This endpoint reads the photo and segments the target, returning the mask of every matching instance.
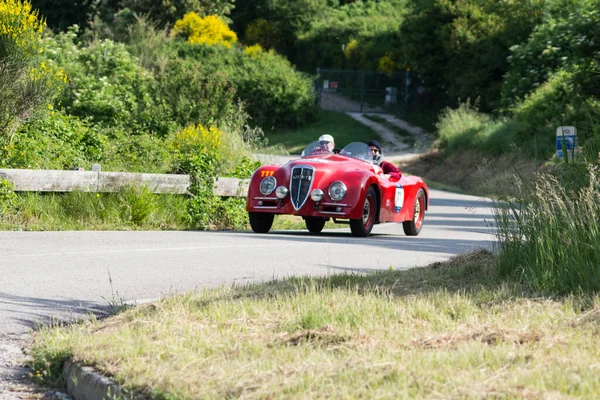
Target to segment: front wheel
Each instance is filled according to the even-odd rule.
[[[274,214],[270,213],[249,212],[249,219],[252,230],[256,233],[268,233],[272,226],[274,219]]]
[[[367,191],[363,205],[362,213],[362,217],[358,219],[350,219],[350,226],[352,235],[358,237],[364,237],[368,236],[372,229],[374,224],[377,205],[377,201],[375,191],[371,186]]]
[[[306,217],[305,220],[306,226],[309,232],[314,233],[320,233],[323,229],[326,222],[326,218],[316,217]]]
[[[406,235],[411,236],[415,236],[419,234],[423,224],[424,219],[426,199],[424,189],[420,188],[415,199],[413,220],[403,222],[403,229]]]

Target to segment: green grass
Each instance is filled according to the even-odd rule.
[[[410,146],[414,146],[416,142],[414,136],[409,132],[391,123],[387,120],[379,116],[370,114],[364,114],[363,116],[366,118],[383,125],[394,132],[399,136],[402,137],[402,141],[406,144]]]
[[[438,117],[441,110],[433,110],[429,111],[410,111],[407,113],[402,113],[397,117],[413,125],[420,127],[429,133],[436,133],[437,129],[436,125],[438,121]]]
[[[380,136],[374,131],[344,113],[332,111],[320,110],[313,122],[299,129],[267,133],[269,145],[274,146],[278,145],[283,147],[291,154],[300,154],[307,144],[318,139],[322,134],[330,134],[335,138],[336,147],[341,148],[347,144],[356,141],[367,141],[373,139],[379,140]]]
[[[505,207],[497,210],[498,215],[497,220],[500,231],[500,271],[505,275],[517,277],[536,290],[557,293],[600,292],[600,228],[598,224],[600,216],[600,182],[597,171],[597,165],[581,163],[572,165],[561,164],[553,173],[539,174],[534,182],[518,182],[522,188],[515,198],[506,199],[503,203]]]
[[[102,321],[89,321],[68,327],[44,328],[36,333],[30,351],[34,376],[46,382],[60,383],[60,365],[67,358],[96,368],[101,372],[115,378],[125,388],[159,399],[241,398],[597,398],[600,394],[600,378],[597,371],[600,348],[596,343],[600,318],[600,297],[553,298],[525,292],[518,284],[498,279],[494,255],[482,250],[424,268],[401,271],[389,271],[366,275],[333,275],[320,278],[294,278],[241,287],[227,287],[165,298],[155,303],[134,308]]]
[[[10,214],[0,215],[0,230],[29,230],[33,231],[56,230],[102,230],[159,229],[185,229],[188,224],[188,216],[186,211],[187,197],[178,195],[156,195],[143,188],[128,187],[117,193],[92,193],[86,192],[46,193],[24,192],[18,194],[16,207]]]

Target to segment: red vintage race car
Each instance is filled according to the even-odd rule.
[[[246,207],[253,232],[266,233],[271,229],[275,214],[289,214],[302,217],[310,233],[320,233],[326,222],[331,219],[337,223],[349,223],[353,236],[367,237],[375,224],[390,222],[403,223],[403,229],[406,235],[418,235],[422,227],[425,213],[429,204],[429,194],[427,186],[421,178],[414,176],[404,176],[399,180],[392,180],[385,176],[381,168],[372,162],[373,156],[369,146],[361,142],[350,143],[338,152],[333,153],[324,148],[316,141],[306,147],[299,159],[290,161],[285,166],[267,165],[262,166],[255,171],[249,183]]]

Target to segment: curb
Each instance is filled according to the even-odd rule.
[[[76,400],[93,400],[116,399],[121,397],[122,391],[120,387],[111,379],[96,373],[92,367],[83,367],[78,364],[68,361],[65,365],[63,372],[65,377],[67,393]]]

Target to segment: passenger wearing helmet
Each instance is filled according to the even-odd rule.
[[[400,179],[402,174],[401,170],[391,163],[383,159],[384,157],[379,142],[375,140],[371,140],[366,144],[370,147],[373,154],[373,164],[380,166],[382,168],[383,172],[388,178],[396,180]]]

